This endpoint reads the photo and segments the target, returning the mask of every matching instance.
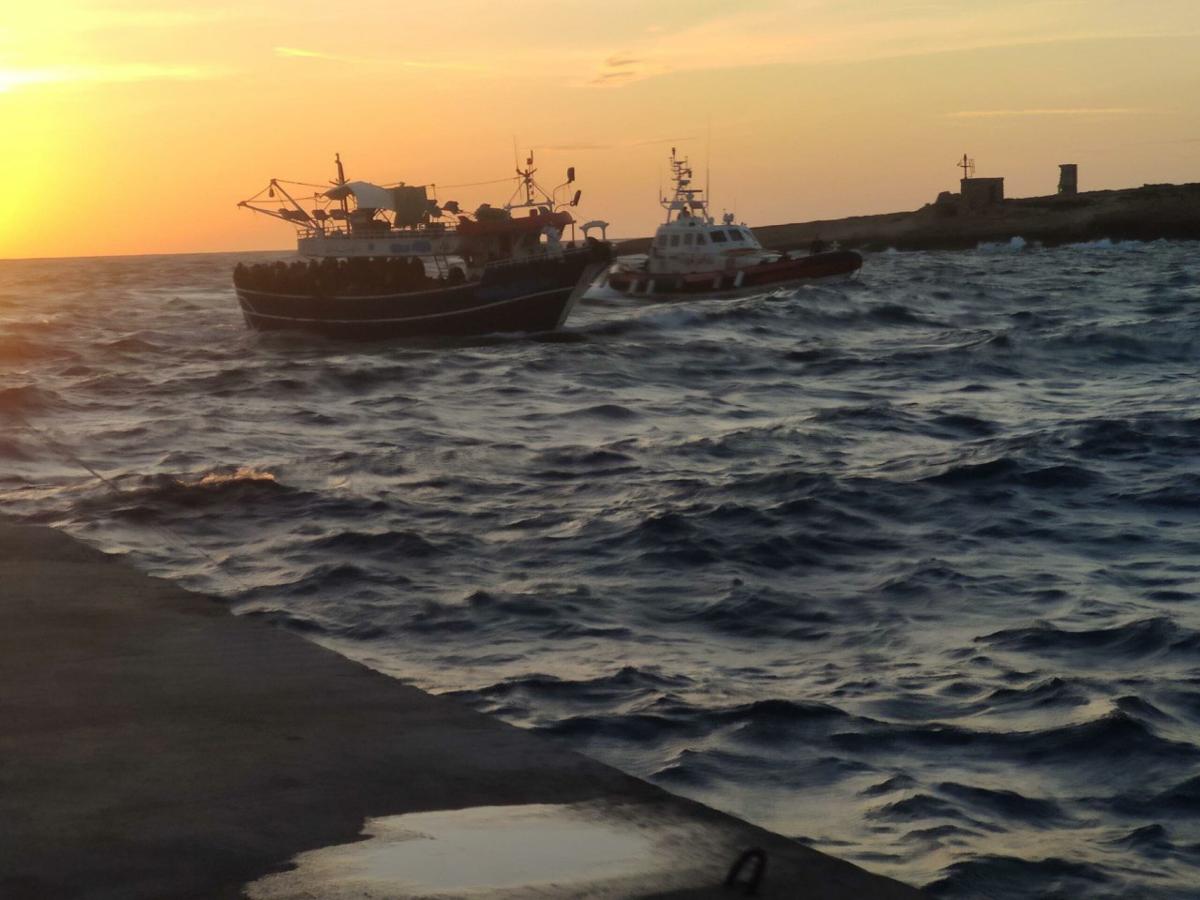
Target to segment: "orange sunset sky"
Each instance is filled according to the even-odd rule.
[[[293,247],[286,225],[235,208],[273,176],[308,181],[328,180],[334,151],[341,152],[351,178],[449,185],[511,175],[514,135],[524,152],[533,147],[547,187],[572,163],[584,192],[579,217],[608,219],[616,236],[646,234],[659,219],[656,194],[672,142],[702,170],[710,131],[714,212],[729,208],[752,225],[915,208],[956,185],[955,161],[965,150],[978,160],[978,175],[1005,175],[1010,196],[1053,193],[1059,162],[1079,162],[1081,190],[1200,179],[1200,2],[1193,0],[746,0],[663,2],[651,0],[457,0],[177,2],[4,0],[0,20],[0,170],[0,258]],[[438,190],[439,200],[504,202],[510,191],[497,187]]]

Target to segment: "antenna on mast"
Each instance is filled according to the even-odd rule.
[[[554,194],[548,194],[534,179],[537,170],[534,166],[534,152],[530,150],[523,169],[518,161],[515,169],[517,185],[505,208],[510,210],[516,208],[555,207]],[[569,167],[568,172],[568,184],[574,182],[574,167]],[[519,201],[523,194],[524,199]]]
[[[970,158],[964,153],[962,160],[956,165],[963,170],[963,176],[964,180],[973,177],[975,172],[975,160]]]
[[[708,119],[706,141],[706,160],[705,181],[704,196],[707,201],[711,201],[711,192],[710,188],[711,182],[710,178],[711,162],[711,114]]]
[[[678,221],[694,217],[705,223],[711,223],[707,198],[698,196],[704,194],[705,190],[693,186],[693,170],[687,157],[679,157],[673,146],[670,158],[670,174],[673,185],[673,195],[669,200],[663,193],[660,185],[660,203],[667,212],[666,222]]]

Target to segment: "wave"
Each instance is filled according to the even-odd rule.
[[[460,602],[443,602],[428,600],[406,611],[406,615],[395,624],[396,632],[426,635],[471,635],[479,638],[497,633],[543,640],[572,641],[593,638],[627,640],[635,636],[632,628],[606,620],[594,607],[593,594],[585,587],[545,585],[528,594],[491,592],[478,589]]]
[[[922,793],[918,793],[903,799],[891,802],[867,812],[866,818],[891,822],[909,823],[927,819],[954,820],[978,829],[987,829],[985,823],[975,819],[952,803],[938,797]]]
[[[875,797],[882,796],[900,791],[905,791],[916,787],[917,782],[911,777],[902,773],[893,776],[884,781],[859,791],[858,795],[864,797]]]
[[[1100,418],[1081,424],[1076,431],[1074,449],[1081,454],[1089,456],[1118,457],[1137,457],[1150,453],[1155,449],[1154,436],[1139,428],[1130,420],[1106,418]]]
[[[1020,253],[1030,248],[1024,237],[1014,236],[1006,242],[982,242],[977,245],[976,252],[987,254]]]
[[[1151,824],[1134,829],[1111,843],[1117,846],[1131,850],[1143,857],[1156,860],[1165,858],[1174,854],[1178,849],[1170,839],[1167,829],[1160,824]]]
[[[767,509],[746,503],[701,504],[657,511],[619,533],[597,538],[598,546],[613,553],[636,552],[638,560],[669,566],[702,567],[723,561],[753,569],[780,571],[804,567],[823,567],[837,564],[838,559],[876,553],[896,545],[868,520],[838,509],[801,499],[785,500]],[[721,606],[735,607],[744,601],[730,597],[708,613],[714,620],[732,621],[722,613]],[[755,492],[763,485],[755,478]]]
[[[64,408],[66,405],[62,397],[56,392],[33,385],[22,385],[15,387],[0,388],[0,414],[27,414]]]
[[[112,340],[99,342],[96,346],[100,350],[105,353],[132,354],[157,353],[164,352],[167,348],[141,336],[135,335],[126,335]]]
[[[324,552],[356,554],[394,558],[427,558],[447,552],[443,548],[412,531],[396,531],[374,532],[344,531],[314,539],[309,545],[310,549]]]
[[[596,418],[611,421],[627,421],[640,418],[640,414],[626,406],[610,403],[599,404],[567,412],[566,416],[573,417]]]
[[[1041,490],[1076,490],[1091,487],[1098,481],[1098,475],[1082,465],[1062,464],[1035,466],[1009,456],[1000,456],[983,462],[962,462],[951,464],[938,473],[923,479],[927,483],[953,487],[969,487],[989,485],[1003,485]]]
[[[1141,788],[1119,794],[1110,802],[1113,808],[1124,815],[1160,818],[1165,817],[1181,817],[1186,820],[1194,817],[1200,806],[1200,775],[1190,777],[1157,792],[1149,792]]]
[[[576,468],[588,470],[621,468],[626,471],[635,460],[627,454],[610,449],[579,446],[568,447],[558,447],[538,453],[537,460],[539,464],[565,468]]]
[[[479,700],[512,702],[513,700],[566,702],[572,704],[600,705],[617,701],[624,703],[662,696],[666,692],[691,688],[693,680],[683,675],[666,674],[654,668],[625,666],[610,674],[576,680],[545,674],[533,674],[510,679],[460,694]]]
[[[325,637],[334,637],[361,642],[379,639],[386,636],[386,630],[380,627],[364,623],[336,623],[324,617],[316,617],[310,614],[300,615],[288,610],[274,607],[246,607],[240,613],[251,618],[263,619],[270,622],[274,625],[304,634]]]
[[[749,637],[776,637],[791,640],[815,641],[828,637],[835,619],[831,613],[822,609],[814,609],[801,598],[765,588],[755,590],[736,586],[722,596],[707,604],[688,609],[686,613],[687,620],[719,632]]]
[[[1136,760],[1151,763],[1200,759],[1200,747],[1160,737],[1147,724],[1120,710],[1114,710],[1104,715],[1081,723],[1034,731],[980,731],[961,726],[936,723],[916,725],[894,725],[878,721],[860,720],[858,730],[839,732],[830,736],[830,742],[846,751],[872,756],[898,750],[916,751],[938,749],[1026,764],[1061,765],[1082,767],[1093,764],[1115,770],[1118,765],[1130,765]]]
[[[1154,243],[1135,240],[1114,240],[1106,238],[1096,240],[1072,243],[1063,246],[1066,250],[1083,251],[1113,251],[1128,252],[1146,250]]]
[[[1067,818],[1061,806],[1053,800],[1027,797],[1013,790],[1001,789],[990,789],[951,782],[942,782],[936,786],[939,792],[974,808],[1003,820],[1023,821],[1038,824],[1049,824],[1059,822]]]
[[[1091,702],[1091,695],[1078,682],[1058,677],[1050,677],[1021,688],[1000,687],[990,692],[982,701],[986,708],[1007,713],[1047,710],[1062,710],[1087,707]]]
[[[936,322],[904,305],[895,303],[889,303],[870,307],[866,314],[872,320],[890,325],[944,326],[944,323]]]
[[[157,475],[123,475],[110,480],[117,490],[95,493],[78,501],[81,511],[95,512],[102,511],[126,520],[148,521],[179,513],[188,512],[209,514],[218,510],[236,509],[244,512],[254,509],[279,509],[282,504],[301,509],[317,501],[316,495],[280,483],[272,473],[250,467],[224,467],[192,476]]]
[[[36,452],[28,449],[25,444],[11,437],[0,436],[0,458],[15,461],[27,462],[38,458],[45,451],[40,449]]]
[[[935,416],[929,420],[929,424],[935,427],[937,431],[972,438],[990,437],[1000,432],[1000,426],[996,423],[971,415],[959,413],[944,413]]]
[[[620,716],[600,716],[584,715],[572,716],[535,729],[539,732],[578,743],[590,743],[600,741],[616,741],[634,744],[645,744],[659,741],[668,735],[673,737],[698,736],[703,733],[703,728],[685,719],[647,713],[637,713]]]
[[[0,366],[24,366],[48,361],[61,362],[80,359],[80,354],[59,344],[32,338],[22,338],[13,334],[0,335]]]
[[[718,708],[707,708],[681,702],[658,702],[647,710],[605,715],[570,716],[542,727],[543,731],[560,736],[583,737],[589,740],[601,738],[639,743],[652,743],[685,733],[697,737],[724,730],[738,741],[760,746],[792,742],[802,733],[827,731],[851,719],[845,712],[827,704],[776,699]],[[861,763],[853,763],[856,770],[861,769]]]
[[[1200,652],[1200,632],[1185,628],[1165,617],[1154,617],[1105,628],[1078,630],[1064,629],[1044,621],[1032,626],[998,631],[977,639],[981,643],[1004,649],[1038,654],[1082,653],[1091,658],[1108,662],[1114,659],[1137,661],[1153,655],[1165,653],[1193,656]]]
[[[1011,856],[983,855],[972,860],[954,863],[947,867],[942,877],[924,886],[923,890],[935,897],[1057,897],[1116,897],[1124,892],[1098,894],[1098,890],[1114,881],[1096,865],[1055,857],[1040,859],[1023,859]]]
[[[1139,490],[1117,492],[1115,496],[1122,501],[1152,507],[1158,507],[1190,513],[1200,510],[1200,475],[1188,472],[1177,474],[1172,473],[1165,476],[1166,484]]]

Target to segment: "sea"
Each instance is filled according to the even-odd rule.
[[[0,262],[0,511],[21,521],[56,526],[149,572],[216,596],[236,614],[268,620],[399,679],[459,700],[685,795],[947,898],[1197,898],[1200,884],[1200,244],[1103,242],[1043,249],[1017,241],[965,251],[870,253],[857,280],[743,297],[641,305],[595,289],[558,334],[354,345],[246,329],[229,282],[234,263],[273,260],[272,254],[150,256]]]

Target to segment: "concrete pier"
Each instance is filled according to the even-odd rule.
[[[204,898],[333,896],[354,881],[346,896],[401,898],[432,890],[408,881],[421,854],[454,852],[466,827],[478,845],[491,846],[486,828],[522,827],[534,836],[559,814],[613,836],[613,853],[637,864],[610,867],[600,855],[585,874],[560,870],[571,848],[558,850],[553,878],[538,879],[536,852],[528,874],[519,870],[520,845],[508,846],[495,892],[474,884],[469,896],[606,896],[733,897],[742,893],[719,887],[730,863],[745,848],[760,847],[769,858],[759,897],[916,899],[921,893],[664,791],[448,700],[428,695],[263,622],[233,617],[220,603],[142,573],[53,529],[0,523],[0,896],[10,900],[65,898]],[[290,873],[296,855],[360,841],[369,820],[371,834],[390,833],[387,821],[399,821],[409,868],[349,870],[303,862]],[[404,814],[463,811],[411,820],[421,827],[405,832]],[[470,859],[475,874],[489,872],[486,854]],[[454,885],[441,884],[436,896],[461,896]],[[451,874],[467,868],[451,858],[445,861]],[[599,836],[589,854],[604,853]],[[646,849],[620,844],[628,836]]]

